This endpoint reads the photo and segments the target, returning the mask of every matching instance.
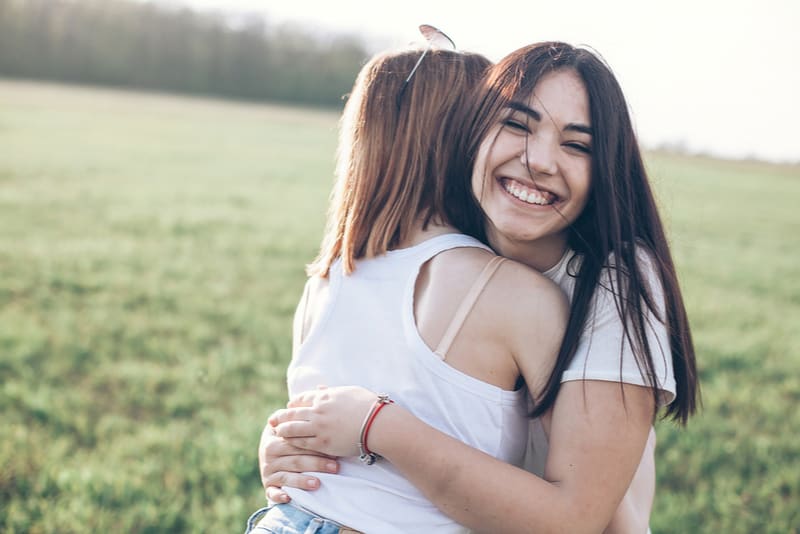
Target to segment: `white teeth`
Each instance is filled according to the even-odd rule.
[[[548,200],[548,196],[536,190],[531,190],[527,191],[515,183],[510,181],[503,181],[502,184],[506,191],[515,197],[527,203],[539,205],[548,205],[552,203],[552,201]]]

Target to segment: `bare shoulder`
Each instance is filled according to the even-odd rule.
[[[439,270],[446,271],[453,271],[466,269],[470,271],[480,271],[492,257],[497,256],[487,249],[471,246],[466,247],[458,247],[446,250],[433,257],[428,263],[432,266]]]
[[[519,371],[533,394],[539,396],[552,370],[566,327],[569,311],[569,302],[566,295],[558,285],[537,271],[525,265],[510,260],[502,263],[485,298],[493,313],[503,318],[497,332],[504,336]]]
[[[501,265],[495,278],[491,292],[497,305],[503,306],[509,311],[515,311],[521,313],[544,313],[548,315],[566,315],[569,307],[569,303],[565,293],[557,284],[533,268],[513,260],[505,260]]]
[[[494,275],[485,285],[481,299],[482,304],[498,312],[498,317],[506,317],[518,313],[531,317],[540,313],[558,317],[567,313],[569,304],[566,296],[558,285],[535,269],[516,261],[504,258]],[[460,286],[460,291],[456,290],[456,294],[461,294],[472,285],[481,272],[496,255],[486,250],[473,247],[463,247],[449,250],[439,254],[429,262],[430,275],[450,290],[456,289],[453,286]]]
[[[507,260],[501,261],[493,275],[485,279],[481,274],[490,262],[497,257],[494,253],[478,248],[452,249],[438,255],[423,268],[417,281],[414,308],[418,330],[429,347],[437,347],[454,317],[467,305],[469,310],[447,355],[447,362],[465,373],[508,390],[513,389],[521,374],[534,392],[540,390],[540,381],[548,376],[562,337],[568,311],[566,297],[558,286],[540,273],[522,264]]]
[[[436,318],[437,324],[443,318],[452,315],[481,272],[495,254],[484,249],[475,247],[463,247],[446,250],[436,255],[422,266],[416,282],[415,299],[415,311],[418,318],[425,317]],[[427,330],[427,321],[423,322]],[[433,328],[434,333],[439,328]]]

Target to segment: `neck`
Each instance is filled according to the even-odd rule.
[[[489,243],[498,254],[522,263],[540,272],[546,271],[555,266],[567,250],[566,235],[560,234],[539,239],[534,242],[513,240],[498,234],[487,228],[487,236]]]
[[[421,221],[417,221],[406,239],[401,242],[398,247],[399,249],[411,247],[437,236],[452,233],[458,233],[458,230],[451,226],[437,221],[432,221],[424,229]]]

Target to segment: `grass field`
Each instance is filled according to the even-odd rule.
[[[285,402],[284,370],[289,357],[291,316],[304,280],[303,267],[317,251],[332,174],[337,117],[334,113],[0,80],[0,531],[11,533],[74,532],[240,532],[247,515],[263,502],[254,453],[264,416]],[[698,352],[705,408],[683,431],[667,423],[658,423],[658,491],[652,522],[653,532],[799,533],[800,527],[800,311],[800,167],[652,154],[647,159],[670,231]]]

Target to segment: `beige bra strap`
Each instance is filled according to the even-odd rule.
[[[434,353],[438,355],[442,360],[446,360],[446,355],[452,343],[459,332],[466,318],[474,306],[483,289],[494,274],[500,265],[506,258],[499,256],[494,256],[486,265],[475,281],[454,315]]]

